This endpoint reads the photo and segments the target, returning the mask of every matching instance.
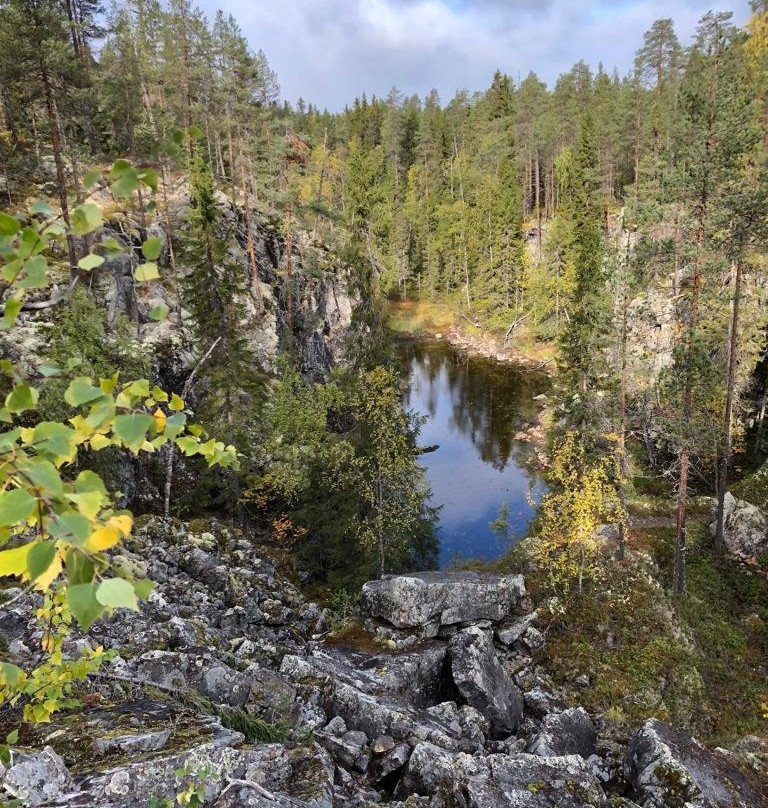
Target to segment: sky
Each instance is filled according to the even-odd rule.
[[[701,16],[711,9],[733,11],[736,23],[744,23],[749,16],[749,0],[202,0],[201,6],[212,17],[218,8],[234,15],[254,50],[263,50],[279,79],[282,97],[294,104],[299,98],[336,112],[361,94],[385,96],[393,86],[407,95],[425,95],[435,87],[446,102],[460,89],[473,91],[486,89],[497,67],[517,81],[532,70],[550,84],[580,59],[627,73],[645,32],[656,18],[673,17],[681,41],[687,45]]]

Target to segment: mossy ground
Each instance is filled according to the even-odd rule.
[[[689,522],[688,594],[674,599],[669,591],[674,550],[674,527],[632,527],[629,532],[630,559],[618,563],[609,547],[600,562],[598,575],[582,595],[571,594],[561,614],[547,614],[547,642],[541,660],[556,682],[573,692],[574,700],[594,714],[600,714],[619,731],[628,731],[650,716],[669,721],[711,744],[726,745],[746,735],[768,733],[762,705],[768,700],[768,577],[721,554],[714,549],[707,527],[708,519],[703,513]],[[526,581],[536,603],[544,604],[551,595],[544,570],[531,569],[525,547],[519,547],[492,565],[498,571],[526,570]],[[577,692],[573,682],[586,673],[590,684]],[[662,501],[651,510],[663,512]]]

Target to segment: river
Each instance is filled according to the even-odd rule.
[[[530,498],[537,502],[545,489],[540,476],[529,462],[532,450],[528,443],[515,439],[515,434],[535,419],[540,406],[532,399],[549,388],[546,376],[523,368],[482,358],[469,357],[442,342],[418,340],[400,343],[399,352],[408,380],[405,406],[425,418],[419,441],[420,446],[439,446],[435,451],[423,454],[420,458],[432,490],[432,505],[439,508],[439,560],[442,568],[462,558],[493,559],[504,553],[511,543],[523,537],[535,511]],[[489,523],[497,519],[504,504],[509,512],[506,536],[498,536]]]

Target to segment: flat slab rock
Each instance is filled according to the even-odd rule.
[[[363,608],[371,616],[385,620],[397,628],[438,629],[443,626],[487,620],[499,622],[508,617],[525,595],[524,576],[518,575],[503,576],[470,572],[424,572],[422,573],[387,577],[366,583],[362,589]]]
[[[768,788],[764,788],[762,795],[727,754],[708,749],[686,734],[656,719],[650,719],[634,733],[630,740],[625,765],[626,774],[636,793],[635,799],[645,808],[664,808],[684,805],[688,808],[764,808],[768,803]]]

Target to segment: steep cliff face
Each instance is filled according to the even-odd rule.
[[[244,314],[241,326],[255,358],[263,370],[272,371],[278,353],[290,345],[295,347],[303,374],[317,378],[343,359],[345,339],[356,301],[350,292],[349,268],[343,267],[327,247],[313,242],[309,233],[300,230],[292,235],[289,246],[279,220],[255,211],[247,218],[243,209],[220,191],[215,197],[219,214],[217,235],[228,243],[227,264],[241,269],[248,290],[238,301]],[[161,376],[177,377],[206,346],[194,345],[194,321],[182,303],[181,287],[189,270],[168,242],[169,225],[177,239],[191,204],[187,182],[180,182],[170,195],[168,220],[143,226],[138,217],[117,216],[95,236],[97,240],[116,238],[126,251],[110,258],[87,279],[91,289],[107,310],[109,323],[113,325],[123,316],[136,323],[137,339],[167,364],[158,368]],[[161,278],[136,289],[132,277],[138,262],[138,249],[143,237],[159,237],[164,245],[159,263]],[[169,309],[165,321],[152,321],[150,311],[159,304]],[[91,201],[107,205],[106,191],[96,191]]]

